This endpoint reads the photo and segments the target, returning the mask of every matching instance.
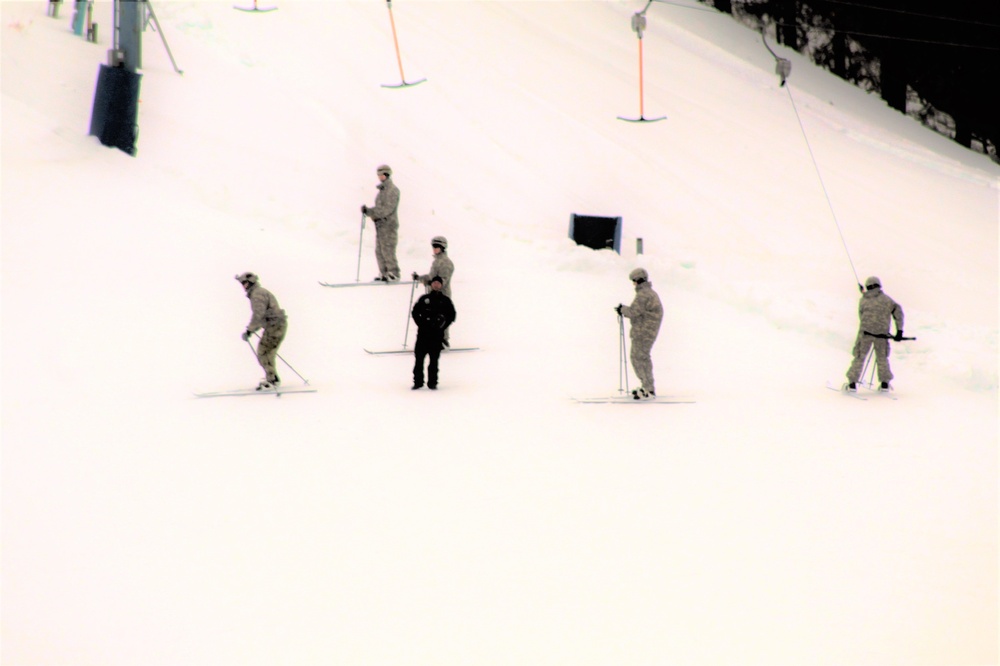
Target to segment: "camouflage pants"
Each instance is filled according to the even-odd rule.
[[[400,270],[396,257],[396,250],[398,242],[398,226],[390,227],[386,223],[377,221],[375,225],[376,229],[376,243],[375,254],[381,276],[393,275],[399,278]]]
[[[268,381],[275,381],[278,377],[275,365],[278,349],[286,334],[287,330],[287,322],[273,325],[265,327],[256,351],[258,361],[260,365],[265,372]]]
[[[893,378],[888,359],[890,353],[889,340],[877,338],[860,333],[853,350],[854,357],[851,365],[847,372],[848,382],[859,382],[869,351],[874,346],[875,361],[878,369],[878,377],[880,382],[890,382]]]
[[[633,339],[631,343],[630,359],[634,370],[637,377],[640,381],[643,389],[650,393],[655,393],[655,387],[653,373],[653,365],[651,357],[651,352],[654,341],[648,341]]]

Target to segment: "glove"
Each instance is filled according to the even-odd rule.
[[[362,205],[361,208],[361,212],[365,215],[369,214],[368,213],[368,210],[366,205]]]
[[[894,337],[895,342],[896,341],[901,341],[903,338],[903,333],[902,329],[898,329]]]
[[[245,330],[242,334],[241,336],[242,340],[247,341],[248,341],[252,334],[250,330]]]
[[[618,304],[614,309],[618,315],[622,315],[622,312],[623,304]]]
[[[418,281],[419,280],[419,276],[418,273],[414,271],[412,274],[412,278],[414,281]]]

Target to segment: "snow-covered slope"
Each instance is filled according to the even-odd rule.
[[[175,75],[156,32],[145,33],[138,157],[103,147],[87,133],[97,71],[109,44],[88,44],[36,2],[2,2],[2,659],[11,664],[523,664],[832,663],[979,664],[997,662],[997,452],[998,169],[792,54],[791,86],[782,89],[758,35],[703,7],[654,4],[644,40],[645,114],[669,120],[637,126],[615,118],[638,115],[637,43],[628,21],[644,2],[396,2],[393,10],[406,77],[428,82],[401,91],[382,88],[400,80],[386,5],[376,2],[282,2],[269,14],[235,12],[229,3],[160,1],[154,8],[184,76]],[[431,236],[446,235],[456,265],[454,342],[484,351],[443,357],[441,391],[409,391],[410,358],[366,355],[407,342],[408,288],[325,290],[316,281],[353,281],[357,269],[361,203],[372,203],[379,163],[390,163],[402,193],[400,259],[405,272],[428,269]],[[649,271],[667,312],[653,356],[659,393],[695,395],[695,406],[584,406],[569,397],[617,393],[619,329],[613,306],[632,299],[627,273],[639,264]],[[903,306],[915,342],[893,345],[896,399],[851,400],[824,388],[843,377],[856,327],[857,281],[872,273]],[[197,401],[191,391],[254,385],[261,374],[240,335],[250,310],[233,274],[257,271],[291,316],[283,356],[318,394]],[[624,217],[623,255],[577,247],[566,234],[571,213]],[[363,238],[361,278],[375,274],[371,224]],[[110,34],[111,2],[95,3],[102,40]]]

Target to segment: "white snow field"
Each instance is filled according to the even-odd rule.
[[[133,157],[87,136],[98,68],[108,57],[112,4],[96,2],[99,45],[71,34],[69,3],[55,20],[38,0],[2,4],[2,662],[11,665],[726,664],[995,664],[998,660],[998,168],[784,49],[794,68],[784,89],[758,34],[703,6],[652,5],[644,38],[644,114],[667,121],[631,125],[615,117],[639,115],[637,40],[629,21],[645,2],[444,2],[397,0],[391,7],[406,77],[426,83],[388,90],[401,80],[386,3],[277,1],[274,13],[239,13],[230,2],[154,2],[157,16],[183,75],[175,74],[157,32],[145,32],[137,156]],[[482,350],[442,357],[440,391],[410,391],[411,356],[374,357],[363,351],[413,345],[408,286],[330,290],[316,283],[356,279],[361,205],[373,203],[380,163],[392,165],[402,195],[399,256],[405,274],[429,269],[431,236],[446,235],[455,265],[453,343]],[[659,394],[694,396],[687,405],[581,405],[570,398],[619,393],[619,326],[612,307],[633,297],[627,273],[638,265],[647,268],[667,312],[653,355]],[[857,282],[874,273],[905,310],[907,342],[892,345],[895,398],[852,399],[825,388],[843,381],[857,327]],[[192,392],[255,386],[262,374],[241,334],[251,312],[234,274],[255,270],[289,314],[289,334],[279,353],[318,393],[197,400]],[[577,246],[567,235],[570,214],[623,216],[622,254]],[[361,280],[376,275],[370,223],[361,242]],[[282,364],[285,384],[302,382]]]

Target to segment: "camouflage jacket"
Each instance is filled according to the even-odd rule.
[[[660,298],[652,288],[651,282],[646,281],[636,286],[636,295],[631,305],[622,307],[622,315],[631,320],[630,336],[632,340],[652,343],[657,337],[663,316],[663,310]]]
[[[247,326],[247,331],[254,332],[262,327],[266,328],[286,324],[286,313],[279,305],[277,300],[272,293],[258,284],[254,284],[247,291],[247,296],[251,303],[252,313],[251,319]]]
[[[454,264],[445,251],[442,251],[435,256],[428,274],[420,275],[418,280],[427,287],[427,293],[430,293],[430,283],[434,276],[440,276],[444,280],[441,292],[450,298],[451,294],[450,284],[452,276],[454,272]]]
[[[864,333],[883,334],[890,334],[890,324],[894,319],[897,330],[903,330],[904,314],[902,308],[891,298],[880,289],[867,291],[863,294],[859,302],[859,335]]]
[[[377,226],[383,224],[390,228],[398,228],[398,220],[397,213],[400,197],[399,189],[394,184],[390,176],[377,186],[379,191],[376,197],[374,206],[367,209],[367,215],[373,219]]]

